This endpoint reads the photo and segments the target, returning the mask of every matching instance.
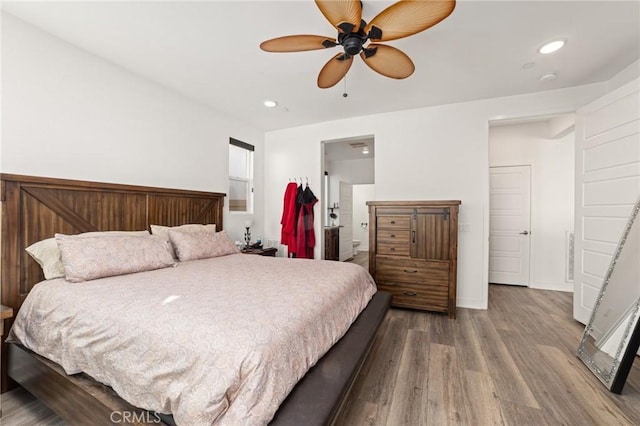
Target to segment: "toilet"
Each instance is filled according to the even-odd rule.
[[[360,244],[360,240],[353,240],[353,255],[359,254],[358,253],[358,247]]]

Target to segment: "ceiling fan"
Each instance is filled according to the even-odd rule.
[[[337,39],[318,35],[295,35],[279,37],[265,41],[259,45],[261,49],[268,52],[296,52],[325,49],[341,45],[345,52],[338,53],[326,63],[319,73],[317,83],[319,88],[330,88],[339,82],[346,74],[352,65],[353,57],[358,54],[369,67],[383,76],[398,79],[404,79],[411,75],[415,69],[413,62],[405,53],[394,47],[378,43],[402,38],[416,34],[433,26],[448,17],[455,8],[455,0],[401,0],[393,4],[381,12],[368,23],[362,19],[362,4],[360,0],[314,0],[324,16],[338,31]]]

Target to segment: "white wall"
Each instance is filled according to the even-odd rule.
[[[470,231],[459,234],[458,295],[458,306],[486,309],[488,294],[488,134],[489,120],[571,112],[605,92],[606,83],[561,90],[379,114],[321,123],[266,133],[265,206],[266,234],[279,235],[279,221],[281,213],[281,198],[288,176],[309,176],[310,185],[321,187],[321,141],[363,135],[374,135],[376,143],[375,168],[376,200],[462,199],[459,222],[470,224]],[[316,214],[316,233],[320,228],[320,215]],[[320,254],[319,244],[316,248],[316,259]]]
[[[0,171],[7,173],[222,192],[228,193],[228,145],[230,136],[255,145],[256,207],[254,235],[262,234],[264,157],[264,133],[193,101],[50,35],[4,12],[2,16],[2,118]],[[225,227],[234,239],[241,239],[245,216],[230,215],[225,207]]]
[[[343,160],[325,161],[325,169],[329,174],[329,202],[326,206],[333,206],[335,202],[339,202],[339,185],[340,181],[350,183],[354,185],[361,184],[371,184],[375,182],[374,169],[374,157],[367,159]]]
[[[347,182],[354,184],[370,184],[375,182],[374,167],[375,167],[374,158],[370,158],[366,159],[344,160],[327,161],[327,170],[331,176],[335,176],[341,180]]]
[[[353,238],[361,242],[358,248],[359,251],[369,251],[369,216],[368,207],[366,204],[367,201],[375,200],[375,184],[359,184],[353,186]],[[361,225],[362,223],[366,223],[367,225],[364,229]]]
[[[549,139],[549,122],[537,122],[533,123],[491,127],[489,135],[489,156],[490,166],[530,165],[532,174],[531,194],[530,279],[530,287],[534,288],[573,291],[573,284],[566,281],[567,256],[565,240],[567,231],[574,232],[574,156],[575,136],[573,132],[559,139]]]

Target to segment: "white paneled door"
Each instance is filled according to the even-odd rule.
[[[576,116],[576,165],[574,299],[574,319],[587,324],[596,302],[612,257],[634,204],[640,195],[640,96],[638,78],[630,83],[615,90],[578,110]]]
[[[489,283],[506,284],[528,286],[529,282],[530,220],[530,198],[531,174],[529,166],[511,166],[507,167],[490,167],[490,188],[489,279]]]
[[[352,184],[340,181],[339,210],[339,222],[340,226],[339,235],[339,261],[344,261],[353,257],[353,191]]]

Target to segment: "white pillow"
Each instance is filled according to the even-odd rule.
[[[161,238],[150,236],[124,235],[71,236],[56,234],[55,238],[60,250],[62,262],[64,266],[66,280],[72,282],[80,282],[99,278],[158,269],[172,266],[175,262],[171,254],[168,243]]]
[[[65,276],[64,269],[60,256],[60,252],[55,238],[50,238],[36,242],[25,249],[30,256],[40,265],[44,274],[46,280],[63,277]]]
[[[36,242],[25,249],[30,256],[39,264],[43,271],[46,280],[57,278],[65,277],[64,265],[62,263],[60,251],[54,237]],[[150,236],[149,231],[112,231],[90,232],[79,234],[76,236],[122,235]]]
[[[222,256],[232,254],[239,253],[239,250],[234,243],[230,240],[225,231],[212,234],[204,232],[196,233],[185,232],[171,229],[169,233],[174,250],[179,260],[184,261],[202,259]]]

